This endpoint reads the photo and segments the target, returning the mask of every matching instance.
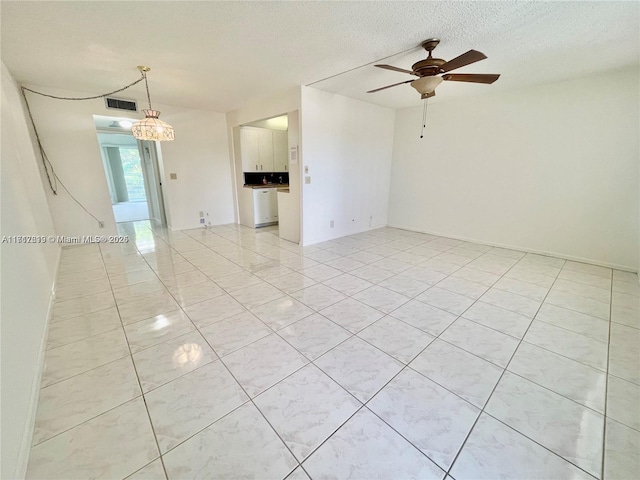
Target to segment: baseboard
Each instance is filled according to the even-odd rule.
[[[223,225],[236,224],[235,220],[227,222],[219,223],[208,225],[210,224],[204,224],[196,223],[192,225],[174,227],[176,226],[170,226],[168,227],[170,231],[175,232],[186,230],[203,229]]]
[[[361,230],[345,233],[321,239],[315,239],[308,241],[304,240],[306,241],[299,243],[303,246],[310,246],[315,244],[329,241],[348,236],[352,235],[356,235],[362,233],[385,227],[387,225],[377,225],[375,226],[368,226]]]
[[[58,271],[60,263],[62,249],[59,247],[53,282],[50,295],[46,321],[38,354],[37,365],[38,371],[33,383],[30,398],[29,409],[19,453],[15,474],[13,478],[20,479],[25,478],[27,470],[34,430],[42,376],[50,322],[52,317]]]
[[[585,263],[634,273],[638,273],[638,268],[625,265],[615,264],[587,258],[575,256],[549,251],[533,249],[520,246],[493,242],[443,233],[416,229],[398,225],[388,224],[388,227],[401,229],[403,230],[450,238],[458,240],[476,243],[490,246],[516,250],[524,252],[537,254]]]

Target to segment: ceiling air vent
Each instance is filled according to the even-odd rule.
[[[131,111],[137,111],[137,106],[136,102],[131,100],[119,99],[110,97],[106,97],[105,100],[107,108],[112,109]]]

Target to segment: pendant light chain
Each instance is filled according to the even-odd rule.
[[[145,82],[146,93],[149,106],[149,110],[143,110],[145,118],[134,123],[131,128],[132,134],[136,139],[146,141],[173,141],[175,138],[175,132],[173,127],[158,118],[161,112],[157,111],[152,108],[148,83],[147,74],[149,67],[141,65],[138,67]]]
[[[146,79],[145,73],[143,72],[140,78],[129,84],[125,86],[114,91],[98,95],[85,97],[64,97],[47,94],[33,90],[27,87],[21,86],[21,89],[38,95],[46,97],[60,100],[81,101],[86,100],[90,100],[107,97],[108,96],[119,93],[137,84]],[[147,88],[147,95],[148,93],[148,86]]]
[[[119,89],[106,93],[98,95],[85,97],[69,97],[57,96],[39,92],[24,86],[20,86],[22,95],[24,99],[26,108],[33,130],[49,187],[54,195],[58,195],[58,184],[65,190],[73,201],[77,204],[90,216],[97,221],[100,227],[102,226],[102,221],[88,210],[70,191],[61,180],[48,157],[41,140],[35,123],[27,97],[26,92],[28,92],[45,97],[60,100],[77,101],[92,100],[106,97],[123,91],[134,86],[144,80],[146,84],[146,72],[141,72],[141,77]],[[148,84],[146,88],[149,105],[151,105],[150,100]]]
[[[144,78],[146,90],[149,107],[149,110],[152,110],[151,102],[150,98],[150,94],[146,72],[147,71],[143,70],[141,71],[142,75],[143,80]]]

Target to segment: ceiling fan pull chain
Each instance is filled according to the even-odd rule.
[[[422,126],[420,138],[423,138],[424,136],[424,129],[426,126],[426,119],[427,111],[428,99],[427,97],[424,101],[423,115],[422,120]]]

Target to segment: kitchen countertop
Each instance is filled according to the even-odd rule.
[[[289,189],[289,184],[283,184],[269,183],[267,184],[246,184],[245,183],[244,188],[258,189],[269,188],[278,188]]]

